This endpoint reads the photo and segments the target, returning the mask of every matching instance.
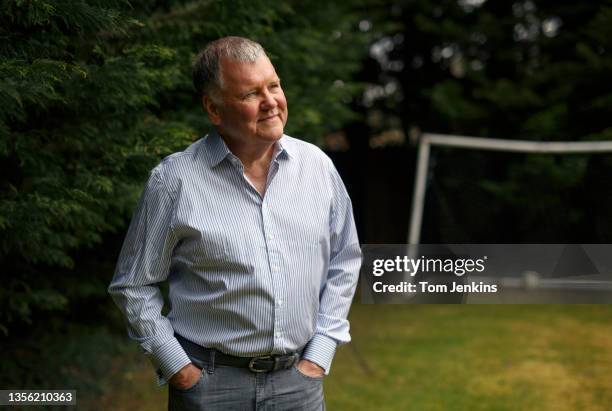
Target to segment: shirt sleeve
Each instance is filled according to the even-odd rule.
[[[162,315],[163,299],[158,283],[165,281],[168,276],[173,250],[178,241],[171,227],[173,208],[173,202],[156,167],[152,172],[138,204],[128,230],[118,261],[115,273],[108,290],[117,305],[126,317],[128,324],[128,336],[138,342],[155,367],[157,372],[159,385],[165,383],[177,372],[191,361],[175,337],[173,328],[168,319]]]
[[[332,191],[332,206],[329,225],[330,229],[330,258],[326,281],[320,297],[320,303],[315,334],[306,346],[302,357],[317,364],[325,370],[325,374],[329,373],[333,357],[337,346],[350,341],[348,314],[357,283],[362,257],[356,230],[350,198],[340,177],[330,160]]]

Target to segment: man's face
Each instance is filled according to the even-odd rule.
[[[266,56],[262,56],[254,62],[241,62],[225,59],[220,60],[220,71],[222,82],[222,86],[215,103],[208,97],[204,98],[205,107],[213,124],[217,126],[221,135],[229,139],[231,143],[246,145],[268,145],[278,140],[282,136],[288,115],[286,98],[280,84],[280,80],[275,71],[274,67]]]

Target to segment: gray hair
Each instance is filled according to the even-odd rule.
[[[266,56],[266,52],[260,44],[247,38],[232,36],[228,36],[216,40],[208,44],[198,55],[194,61],[193,66],[193,83],[195,88],[200,95],[207,95],[216,101],[216,93],[221,89],[223,85],[219,66],[221,58],[225,58],[241,62],[255,62],[259,57]]]

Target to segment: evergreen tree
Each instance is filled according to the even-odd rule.
[[[106,286],[114,263],[116,244],[100,244],[107,234],[124,229],[148,171],[160,158],[187,146],[206,132],[208,125],[191,85],[191,60],[207,42],[224,35],[243,35],[261,42],[269,51],[282,79],[291,111],[288,132],[315,142],[323,133],[340,127],[352,114],[345,102],[358,90],[349,80],[365,47],[363,36],[357,31],[351,2],[338,6],[327,2],[217,1],[38,0],[34,1],[8,0],[0,5],[0,199],[0,260],[4,285],[0,289],[0,332],[7,334],[10,328],[43,317],[60,320],[66,307],[82,313],[106,300]]]

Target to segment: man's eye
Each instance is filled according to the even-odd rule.
[[[254,97],[256,94],[256,92],[252,91],[254,92],[250,92],[244,95],[243,98],[247,98]]]

